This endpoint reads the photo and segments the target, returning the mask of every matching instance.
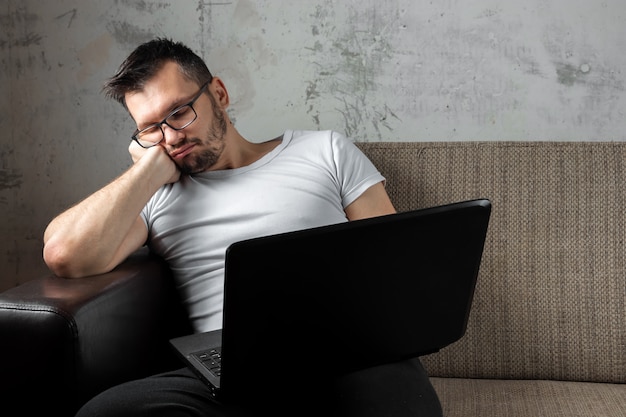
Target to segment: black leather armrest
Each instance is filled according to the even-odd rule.
[[[55,410],[60,414],[72,415],[79,406],[98,392],[117,383],[173,368],[182,366],[167,343],[169,338],[192,331],[177,297],[169,269],[161,259],[143,250],[136,253],[110,273],[79,279],[65,279],[50,275],[30,281],[0,294],[0,392],[3,398],[3,406],[7,407],[6,401],[15,401],[21,414],[28,415],[25,411]]]

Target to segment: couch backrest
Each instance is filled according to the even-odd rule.
[[[626,278],[625,263],[626,143],[483,142],[407,143],[366,142],[357,144],[371,159],[387,179],[388,192],[399,211],[482,197],[490,198],[493,206],[488,235],[475,296],[466,334],[460,341],[435,354],[423,357],[425,365],[432,376],[626,382]]]

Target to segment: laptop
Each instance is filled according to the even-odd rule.
[[[174,338],[170,342],[183,361],[203,380],[218,399],[225,401],[257,391],[285,391],[306,384],[320,386],[329,378],[360,369],[433,353],[459,340],[465,334],[492,208],[488,199],[477,199],[366,219],[251,239],[234,243],[226,250],[223,315],[223,328],[219,330]]]

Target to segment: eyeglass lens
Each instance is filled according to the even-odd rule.
[[[178,109],[168,116],[163,122],[175,130],[179,130],[183,129],[192,123],[196,119],[196,114],[190,104],[188,104]],[[164,133],[161,124],[155,124],[142,130],[136,134],[136,138],[140,145],[147,147],[153,146],[159,143],[164,137]]]

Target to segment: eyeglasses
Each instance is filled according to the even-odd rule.
[[[198,93],[194,96],[190,102],[179,107],[174,110],[160,122],[152,124],[140,130],[138,128],[130,138],[137,142],[142,148],[149,148],[159,144],[165,137],[162,125],[164,124],[177,131],[184,129],[193,123],[197,119],[197,114],[193,107],[193,105],[202,94],[211,80],[209,80],[201,87]]]

